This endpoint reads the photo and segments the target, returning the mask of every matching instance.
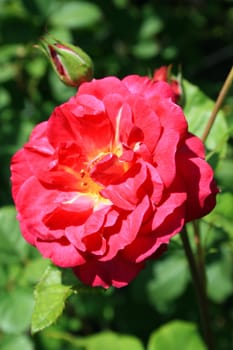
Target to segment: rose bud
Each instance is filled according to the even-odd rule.
[[[174,102],[181,104],[181,100],[183,96],[182,86],[181,81],[181,76],[179,73],[177,77],[175,77],[171,74],[171,70],[172,66],[170,65],[168,66],[162,66],[154,71],[153,77],[153,81],[157,82],[159,81],[163,81],[168,82],[171,87],[174,94],[173,101],[174,99]]]
[[[55,71],[62,82],[67,85],[77,87],[83,83],[91,80],[93,76],[93,64],[91,58],[79,47],[69,44],[60,42],[56,40],[52,43],[48,43],[47,39],[41,39],[41,46],[39,46],[49,59]]]

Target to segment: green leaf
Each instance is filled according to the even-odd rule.
[[[44,257],[39,257],[28,262],[26,266],[24,268],[22,274],[20,283],[22,284],[26,284],[27,285],[28,283],[33,284],[38,283],[42,274],[49,265],[50,263],[51,262],[47,259],[42,258]]]
[[[30,327],[30,324],[33,307],[34,302],[33,301],[33,297],[30,291],[25,290],[21,289],[16,289],[11,292],[2,294],[0,300],[0,329],[7,333],[17,333],[25,331]]]
[[[5,206],[0,209],[0,263],[9,263],[16,262],[21,259],[24,259],[27,255],[29,246],[23,238],[20,232],[18,223],[16,219],[16,212],[14,206]]]
[[[127,350],[131,349],[136,350],[143,350],[144,348],[140,340],[135,337],[127,335],[121,335],[108,331],[104,332],[102,332],[98,334],[90,336],[85,338],[85,350]]]
[[[5,335],[0,341],[0,346],[1,350],[33,350],[34,348],[32,343],[28,336],[21,335]]]
[[[151,302],[155,307],[161,311],[163,311],[167,309],[173,301],[183,293],[189,280],[189,271],[187,267],[187,262],[184,255],[174,254],[169,256],[163,260],[159,260],[155,262],[154,267],[154,277],[148,284],[148,292],[149,298]]]
[[[31,16],[33,15],[37,15],[42,21],[43,17],[47,16],[51,13],[58,10],[59,2],[56,0],[22,0],[22,2],[25,8]]]
[[[151,16],[151,15],[147,18],[146,18],[141,27],[139,33],[139,38],[143,40],[154,37],[156,35],[161,32],[164,26],[164,25],[160,17],[156,16]]]
[[[10,104],[11,100],[10,94],[9,93],[6,89],[2,88],[0,88],[0,109],[5,107]]]
[[[154,332],[150,336],[147,350],[179,350],[183,349],[188,350],[205,350],[206,348],[201,338],[198,333],[196,325],[188,322],[180,321],[173,321],[163,326]]]
[[[221,188],[227,191],[233,192],[233,180],[232,182],[233,174],[233,165],[232,156],[230,157],[225,159],[221,159],[216,170],[216,177],[221,186]],[[230,150],[229,154],[231,152]]]
[[[41,280],[36,287],[34,293],[35,301],[35,305],[32,317],[31,330],[33,334],[49,326],[56,321],[61,314],[64,308],[66,299],[72,294],[71,287],[69,286],[62,285],[61,280],[61,272],[57,268],[53,267],[48,267],[45,272]]]
[[[63,26],[69,28],[87,28],[91,27],[97,23],[102,18],[102,14],[100,8],[96,4],[86,1],[80,1],[76,2],[74,1],[72,2],[66,2],[55,12],[54,12],[50,18],[52,25],[59,26]]]
[[[217,204],[215,208],[205,219],[206,221],[220,229],[225,231],[231,240],[233,240],[233,227],[232,223],[233,211],[233,194],[229,192],[221,192],[217,197]]]
[[[138,43],[139,44],[134,45],[132,49],[133,53],[137,58],[144,59],[149,59],[158,55],[160,51],[160,47],[154,39],[146,39],[148,40],[143,40]]]
[[[214,261],[209,265],[208,265],[206,270],[207,274],[207,291],[209,298],[215,302],[220,303],[224,301],[227,298],[232,295],[233,291],[233,251],[231,247],[227,244],[222,244],[221,249],[221,254],[220,259]]]
[[[5,285],[7,282],[7,277],[8,279],[7,272],[5,266],[0,265],[0,289],[5,286]]]
[[[197,136],[201,137],[204,131],[209,119],[214,106],[214,102],[207,96],[196,86],[185,80],[184,79],[183,84],[185,100],[184,112],[188,121],[189,126],[189,130]],[[208,150],[217,152],[218,153],[223,153],[225,150],[228,134],[229,133],[226,121],[225,121],[223,112],[220,110],[208,137],[206,143]]]
[[[47,62],[43,57],[37,57],[27,62],[26,69],[30,75],[32,79],[39,79],[46,74]]]
[[[120,334],[110,331],[103,331],[98,333],[83,337],[75,336],[69,333],[54,329],[51,327],[52,329],[45,330],[42,335],[48,339],[64,340],[68,343],[72,345],[72,349],[89,350],[127,350],[131,349],[136,350],[144,350],[144,347],[141,341],[137,338],[133,336],[124,334]]]
[[[129,0],[113,0],[114,3],[116,7],[123,8],[127,7],[129,2]]]

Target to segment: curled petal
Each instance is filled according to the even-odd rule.
[[[105,97],[104,102],[106,107],[106,111],[112,126],[113,134],[112,144],[114,148],[115,147],[119,146],[120,143],[125,143],[126,145],[129,135],[129,134],[134,125],[133,122],[132,110],[129,104],[125,102],[125,96],[120,96],[116,94],[112,94]]]
[[[103,158],[97,162],[97,164],[93,166],[90,172],[90,174],[93,180],[102,185],[107,186],[112,183],[119,181],[124,174],[125,172],[124,166],[124,162],[120,161],[118,157],[111,153],[107,153]]]
[[[103,234],[106,238],[108,242],[108,249],[105,255],[99,260],[103,261],[107,261],[111,259],[116,256],[119,251],[121,251],[135,240],[138,233],[139,232],[144,220],[147,220],[152,214],[152,206],[148,198],[144,197],[143,199],[134,211],[127,215],[122,213],[118,218],[118,221],[112,226],[104,229]]]
[[[199,142],[197,142],[195,138],[188,138],[181,149],[177,154],[177,164],[179,173],[185,184],[187,193],[186,216],[186,222],[199,218],[209,213],[213,209],[216,204],[216,195],[219,191],[214,180],[212,168],[209,165],[204,159],[195,156],[196,151],[203,155],[202,149],[200,152]]]
[[[104,197],[109,199],[114,205],[122,209],[131,211],[131,210],[135,209],[136,205],[138,204],[140,199],[140,195],[139,190],[141,186],[146,180],[147,174],[145,167],[143,167],[138,163],[127,172],[124,177],[120,178],[121,182],[122,183],[118,184],[109,185],[100,192]]]
[[[53,209],[57,206],[52,203],[58,192],[54,191],[48,191],[44,194],[44,189],[35,177],[29,177],[24,183],[21,187],[19,191],[16,199],[16,203],[17,209],[19,213],[18,218],[23,229],[22,230],[25,239],[29,241],[30,243],[35,241],[37,237],[46,237],[46,239],[60,238],[62,235],[62,230],[51,232],[49,230],[43,223],[43,216]],[[38,207],[43,209],[39,211],[37,209]],[[33,188],[33,191],[30,190]]]
[[[88,247],[90,247],[90,242],[92,236],[96,243],[94,244],[95,246],[98,242],[98,246],[101,245],[102,249],[99,253],[102,255],[105,253],[105,248],[106,246],[105,239],[102,234],[103,228],[106,218],[108,212],[111,208],[106,206],[102,209],[96,211],[91,214],[81,225],[77,226],[71,226],[66,228],[66,236],[68,239],[75,247],[83,252],[89,252]]]
[[[181,108],[177,105],[170,101],[162,101],[156,104],[155,109],[160,119],[161,124],[163,131],[154,152],[154,156],[153,160],[157,165],[157,169],[164,183],[168,187],[172,183],[176,175],[176,161],[175,156],[180,142],[184,137],[187,131],[187,123],[182,112]]]
[[[161,134],[162,130],[161,128],[161,124],[158,116],[155,112],[148,104],[144,99],[137,98],[137,99],[133,106],[133,111],[134,121],[135,125],[141,129],[143,134],[143,142],[147,147],[149,151],[153,154],[154,151]],[[142,117],[143,114],[143,119]],[[139,141],[141,140],[136,140]]]
[[[74,225],[79,225],[83,223],[92,212],[93,208],[93,203],[92,199],[88,197],[84,198],[77,204],[74,199],[76,194],[71,192],[67,193],[63,193],[59,191],[45,189],[38,181],[35,177],[31,177],[22,185],[18,193],[16,202],[17,208],[20,214],[19,217],[19,221],[23,223],[24,229],[23,233],[26,240],[32,241],[32,237],[38,238],[41,240],[51,241],[60,238],[64,235],[64,227]],[[40,210],[37,208],[43,208]]]
[[[181,226],[177,225],[177,218],[179,223],[181,222],[180,218],[184,218],[186,214],[185,210],[185,206],[187,198],[187,194],[185,191],[185,187],[182,182],[178,177],[173,183],[169,189],[163,193],[163,199],[160,203],[156,208],[156,212],[153,218],[152,223],[151,230],[153,233],[156,229],[158,236],[168,235],[173,234],[178,232],[177,229],[178,226],[180,230],[182,226]],[[165,223],[167,217],[169,224],[163,226],[166,227],[165,231],[162,225]],[[180,209],[178,218],[175,212],[176,208]],[[146,232],[146,230],[143,231]],[[150,232],[150,230],[147,231]]]
[[[83,94],[76,97],[76,102],[75,106],[71,110],[74,115],[78,117],[94,116],[96,115],[105,113],[105,106],[103,102],[99,99],[96,98],[96,97],[89,94]]]
[[[99,233],[95,233],[88,235],[83,238],[83,242],[85,246],[86,250],[89,254],[91,253],[96,255],[101,256],[105,253],[106,249],[106,240],[103,239],[101,232]]]
[[[160,208],[156,211],[152,221],[147,223],[141,230],[134,241],[127,247],[124,250],[123,254],[132,261],[140,262],[145,260],[151,256],[163,245],[167,245],[172,237],[176,234],[180,232],[183,227],[184,223],[185,206],[181,203],[185,201],[180,198],[179,204],[175,205],[176,196],[170,196],[164,204],[164,206]]]
[[[86,260],[81,254],[66,238],[62,237],[62,238],[52,241],[44,241],[38,239],[36,242],[36,246],[41,253],[45,258],[49,258],[56,265],[64,268],[73,267],[82,264],[86,262]]]
[[[112,128],[109,120],[102,109],[103,107],[101,101],[99,102],[99,110],[97,114],[91,114],[90,107],[88,114],[83,115],[85,109],[83,105],[77,109],[77,106],[68,102],[59,107],[56,108],[50,118],[48,124],[48,137],[51,143],[55,148],[62,143],[66,143],[68,141],[72,141],[78,145],[83,151],[85,153],[92,157],[96,155],[96,151],[103,148],[111,142],[112,138]],[[94,99],[94,103],[98,104],[97,99]]]

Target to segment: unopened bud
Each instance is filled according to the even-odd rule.
[[[51,43],[46,39],[41,39],[41,45],[39,46],[46,55],[51,63],[54,69],[61,81],[67,85],[71,86],[76,87],[80,86],[83,82],[90,81],[93,77],[93,64],[91,58],[79,47],[59,41],[55,40]]]
[[[164,81],[168,82],[172,89],[174,96],[174,101],[181,104],[182,96],[183,98],[182,79],[181,74],[177,74],[179,75],[176,77],[173,76],[171,72],[172,66],[170,65],[168,66],[162,66],[154,71],[153,78],[154,81]]]

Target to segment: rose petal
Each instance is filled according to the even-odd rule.
[[[76,116],[81,117],[91,116],[95,116],[99,114],[104,114],[105,112],[105,107],[103,102],[99,99],[92,95],[88,94],[83,94],[81,95],[77,95],[76,99],[76,103],[75,105],[72,109],[72,111]]]
[[[209,213],[213,209],[216,204],[216,194],[218,193],[218,189],[214,180],[213,175],[213,171],[206,161],[201,158],[195,157],[196,145],[197,143],[199,147],[199,141],[189,138],[187,144],[185,143],[181,149],[181,151],[177,153],[177,165],[179,173],[183,180],[185,184],[187,193],[186,214],[186,221],[190,221],[201,217]],[[203,154],[202,150],[198,152],[202,155]],[[193,149],[188,148],[191,146]]]
[[[38,239],[36,243],[36,246],[41,253],[45,258],[49,258],[56,265],[64,268],[71,267],[82,264],[86,262],[86,259],[81,254],[68,240],[63,237],[63,238],[53,241],[42,241]]]
[[[92,212],[93,208],[93,201],[91,197],[85,197],[77,198],[77,194],[71,192],[67,193],[63,193],[60,191],[48,190],[41,185],[35,177],[31,177],[22,185],[18,194],[16,204],[20,214],[19,218],[27,228],[27,232],[31,232],[36,237],[48,241],[60,238],[64,235],[64,227],[69,226],[82,224]],[[27,233],[25,233],[25,237],[27,240]]]
[[[134,126],[132,118],[132,111],[131,107],[125,100],[127,96],[123,96],[116,94],[107,95],[104,99],[104,101],[109,120],[111,121],[113,131],[113,135],[112,143],[113,149],[118,147],[122,143],[126,144],[131,130]]]
[[[143,261],[154,254],[161,244],[167,244],[174,235],[181,231],[185,222],[184,218],[186,213],[185,212],[186,207],[185,207],[187,195],[183,191],[184,187],[178,178],[173,184],[171,188],[171,194],[164,195],[165,199],[156,209],[154,217],[144,225],[133,243],[124,250],[124,254],[127,258],[137,262]]]
[[[84,83],[79,87],[78,94],[79,96],[83,94],[88,94],[92,95],[101,100],[103,100],[104,99],[106,95],[117,94],[124,96],[128,94],[128,90],[127,89],[118,78],[114,77],[105,77],[107,78],[99,79],[94,79],[90,82]]]
[[[153,222],[150,230],[150,224],[143,228],[144,234],[139,233],[135,240],[129,246],[124,249],[123,254],[128,259],[132,261],[139,262],[143,261],[149,258],[158,250],[160,246],[164,244],[168,244],[171,238],[176,234],[180,232],[183,227],[185,221],[184,220],[185,206],[179,206],[181,207],[174,208],[173,212],[167,215],[160,225],[155,229],[153,230]],[[155,218],[159,216],[159,212],[156,212]]]
[[[22,149],[15,153],[16,154],[12,157],[11,164],[11,173],[12,191],[12,195],[15,202],[16,198],[22,184],[29,178],[33,175],[30,169],[26,160],[24,149]]]
[[[143,139],[143,143],[145,143],[148,149],[151,153],[153,153],[160,136],[162,131],[160,121],[158,115],[151,108],[145,100],[146,99],[138,98],[137,99],[133,105],[133,111],[134,121],[135,125],[141,129],[143,133],[144,137]]]
[[[54,199],[58,193],[57,191],[46,191],[41,185],[35,177],[31,177],[26,180],[19,190],[16,200],[16,206],[19,213],[18,218],[23,224],[24,229],[23,234],[25,239],[27,240],[28,232],[30,232],[30,235],[28,239],[31,243],[32,236],[37,237],[45,237],[48,239],[56,237],[56,238],[60,238],[62,235],[62,230],[54,231],[52,234],[49,230],[43,223],[43,218],[45,214],[55,208]]]
[[[118,288],[126,286],[139,272],[145,265],[142,263],[136,264],[134,261],[133,263],[126,260],[120,255],[109,261],[105,262],[93,261],[88,261],[88,263],[78,266],[73,269],[75,273],[81,279],[84,284],[90,285],[94,287],[100,286],[104,288],[107,288],[111,286],[114,286]]]
[[[163,192],[163,199],[160,203],[156,208],[156,212],[154,217],[152,221],[151,231],[157,230],[159,236],[164,235],[168,235],[176,230],[177,224],[176,217],[174,213],[176,208],[181,208],[181,213],[182,211],[181,217],[185,217],[186,213],[185,212],[185,206],[187,198],[187,194],[185,190],[185,187],[181,180],[177,177],[173,183],[168,190]],[[168,225],[167,232],[161,229],[161,225],[166,221],[166,218],[169,218],[170,224]],[[174,228],[173,226],[174,223]]]
[[[155,149],[154,154],[154,161],[157,165],[157,169],[164,183],[168,187],[172,182],[176,174],[176,168],[175,157],[177,149],[179,142],[183,139],[185,134],[187,130],[187,123],[182,112],[181,108],[172,102],[163,100],[157,103],[156,107],[154,107],[160,119],[161,124],[163,131]]]
[[[96,115],[91,115],[79,116],[75,114],[76,105],[70,105],[67,101],[67,103],[55,109],[48,122],[48,137],[51,144],[55,147],[59,146],[61,143],[65,143],[68,141],[73,141],[82,149],[84,154],[92,155],[93,156],[100,150],[107,147],[112,138],[112,133],[111,124],[104,112]]]
[[[189,158],[192,157],[199,157],[203,159],[205,158],[205,150],[203,142],[196,136],[190,133],[187,133],[185,138],[181,144],[179,145],[178,154],[182,153]]]
[[[109,185],[100,192],[104,197],[109,199],[116,207],[131,211],[134,209],[139,202],[141,198],[141,194],[144,191],[140,191],[140,188],[143,184],[147,178],[147,171],[146,167],[141,165],[140,163],[137,163],[120,179],[122,183],[118,184]]]
[[[118,252],[123,250],[127,246],[133,242],[139,232],[143,222],[143,220],[147,220],[147,219],[152,213],[152,207],[150,201],[148,197],[144,197],[142,201],[139,204],[136,209],[129,214],[123,216],[123,214],[119,215],[119,219],[114,226],[104,229],[103,234],[106,238],[108,243],[108,250],[104,256],[99,260],[103,261],[107,261],[115,257]]]
[[[143,77],[136,75],[131,75],[126,77],[122,80],[122,81],[132,94],[140,95],[144,97],[151,102],[152,100],[156,104],[158,99],[173,99],[174,95],[174,94],[169,84],[165,82],[161,81],[159,82],[155,82],[147,77]]]
[[[86,248],[86,250],[89,254],[91,253],[94,255],[102,256],[105,253],[106,249],[106,243],[105,239],[103,239],[101,232],[99,233],[95,233],[88,235],[85,236],[82,240]]]

